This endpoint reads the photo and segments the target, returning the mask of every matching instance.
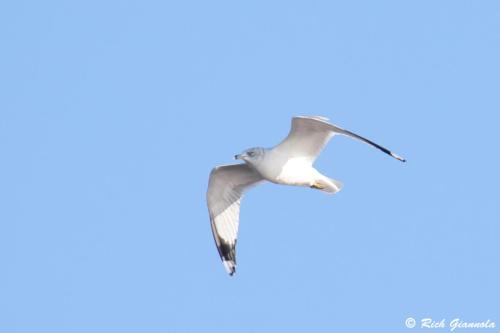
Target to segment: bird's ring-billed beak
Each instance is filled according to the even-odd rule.
[[[234,155],[234,159],[237,160],[244,160],[246,156],[247,157],[248,156],[247,153],[240,153],[242,154],[238,154]]]

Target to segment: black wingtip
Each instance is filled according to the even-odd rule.
[[[231,276],[233,276],[236,270],[236,264],[235,260],[232,260],[228,258],[222,260],[224,267],[225,268],[227,273]],[[234,252],[233,253],[234,255]]]
[[[334,126],[337,132],[338,133],[352,137],[373,146],[387,154],[398,160],[402,162],[406,162],[406,159],[377,144],[372,141],[352,132],[338,127]]]
[[[390,155],[394,158],[404,163],[406,162],[406,159],[392,152],[389,152]]]
[[[229,275],[229,276],[233,276],[234,275],[236,271],[236,267],[234,266],[233,266],[229,268],[227,272]]]

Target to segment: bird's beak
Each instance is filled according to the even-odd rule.
[[[236,160],[241,159],[243,159],[244,155],[245,154],[238,154],[234,156],[235,161]]]

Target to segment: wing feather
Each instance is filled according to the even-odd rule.
[[[328,122],[328,119],[320,116],[298,116],[292,118],[292,124],[291,129],[287,137],[277,146],[274,149],[290,158],[299,157],[307,158],[312,164],[320,154],[324,147],[333,136],[337,134],[344,135],[363,142],[370,145],[395,158],[403,162],[407,161],[398,155],[366,138],[352,132],[339,127]]]
[[[213,169],[210,175],[207,193],[207,201],[211,223],[212,232],[221,258],[226,269],[230,275],[234,275],[236,264],[236,255],[235,251],[239,222],[240,203],[244,192],[250,187],[255,185],[264,179],[253,169],[245,164],[236,164],[234,165],[220,166]]]
[[[275,149],[291,158],[298,157],[303,157],[308,158],[312,164],[324,147],[334,134],[329,125],[326,118],[315,116],[311,117],[293,117],[292,120],[291,129],[288,135]]]

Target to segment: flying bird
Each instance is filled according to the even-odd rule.
[[[406,160],[385,148],[363,137],[328,122],[328,118],[317,116],[298,116],[292,118],[292,125],[288,136],[279,144],[273,148],[269,149],[257,147],[248,149],[234,157],[245,162],[241,164],[224,165],[215,167],[210,174],[207,195],[207,201],[212,231],[216,245],[224,266],[229,275],[234,275],[236,268],[236,246],[239,222],[240,204],[244,192],[250,188],[262,182],[267,181],[277,184],[300,186],[305,186],[332,194],[337,193],[343,186],[341,182],[330,178],[322,174],[314,168],[313,164],[326,144],[334,135],[343,135],[359,140],[376,148],[402,162]]]

